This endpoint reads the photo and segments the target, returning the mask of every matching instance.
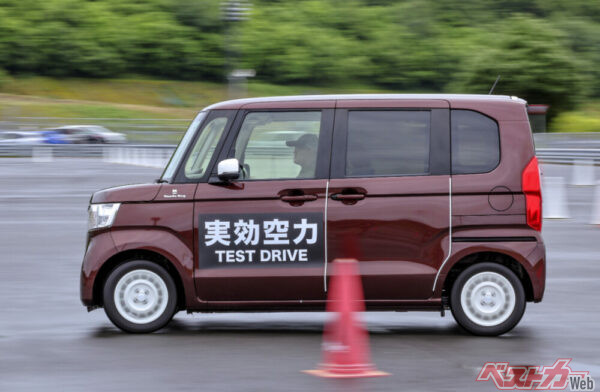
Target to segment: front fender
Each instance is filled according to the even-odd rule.
[[[107,231],[97,234],[91,237],[87,246],[82,265],[80,281],[80,297],[83,304],[89,307],[95,306],[93,292],[94,284],[99,271],[103,264],[112,257],[118,253],[110,232]]]
[[[194,259],[192,250],[177,236],[167,229],[157,228],[133,228],[117,229],[97,235],[90,239],[90,243],[84,259],[82,270],[81,297],[84,305],[89,306],[93,305],[93,287],[99,271],[106,262],[123,253],[136,250],[152,252],[158,254],[170,262],[179,275],[186,298],[186,305],[193,304],[196,299],[196,295],[193,282],[193,267]]]
[[[194,257],[193,252],[180,238],[168,230],[159,228],[143,228],[141,229],[125,229],[115,230],[111,232],[116,247],[119,253],[131,250],[145,250],[158,253],[170,262],[176,269],[181,279],[186,297],[186,301],[188,305],[194,303],[196,296],[193,280]]]

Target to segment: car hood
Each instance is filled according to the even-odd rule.
[[[91,203],[105,203],[128,202],[145,202],[153,200],[161,189],[162,184],[155,183],[153,184],[138,184],[115,187],[106,189],[96,192],[92,196]]]

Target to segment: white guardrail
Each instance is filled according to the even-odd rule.
[[[55,158],[91,158],[100,159],[106,162],[136,165],[161,168],[165,167],[174,151],[176,145],[158,145],[152,144],[148,145],[126,144],[111,145],[89,144],[56,145],[48,144],[39,144],[37,145],[11,145],[13,146],[0,145],[0,157],[13,157],[30,158],[35,162],[47,162],[51,161]]]
[[[561,148],[536,148],[536,155],[540,161],[546,163],[569,164],[580,161],[591,162],[596,165],[600,164],[600,148],[596,149],[583,149]]]
[[[38,160],[43,156],[46,161],[48,157],[65,158],[71,157],[88,158],[101,158],[107,162],[149,165],[154,166],[167,162],[176,147],[175,145],[141,144],[128,144],[112,145],[90,144],[54,145],[50,144],[30,145],[0,145],[0,157],[29,157]],[[600,148],[536,148],[536,154],[541,162],[546,163],[569,164],[580,162],[587,162],[585,164],[600,165]]]
[[[538,133],[534,134],[534,138],[536,149],[536,154],[540,161],[548,163],[569,164],[582,161],[587,163],[592,162],[592,164],[600,164],[600,132],[588,132],[586,133]]]
[[[556,148],[573,149],[600,149],[600,132],[569,132],[567,133],[536,133],[533,135],[536,148],[541,149],[549,148],[552,149]]]
[[[168,161],[176,146],[172,144],[60,144],[12,145],[0,143],[0,157],[28,157],[38,161],[59,158],[77,157],[82,158],[100,158],[107,162],[163,167]],[[535,134],[536,155],[540,161],[546,163],[600,165],[600,132],[596,133],[571,133]]]

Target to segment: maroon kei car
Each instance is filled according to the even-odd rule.
[[[345,95],[278,97],[228,101],[209,106],[197,114],[158,182],[106,189],[93,194],[89,208],[89,231],[81,278],[81,300],[90,310],[102,306],[113,323],[127,332],[150,332],[165,326],[179,309],[187,312],[324,310],[332,260],[344,257],[358,258],[367,310],[442,311],[449,308],[459,325],[477,335],[498,335],[511,330],[521,319],[527,302],[541,302],[545,285],[545,249],[540,232],[542,222],[540,177],[524,100],[515,97],[468,95]]]

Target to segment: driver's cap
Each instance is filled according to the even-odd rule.
[[[290,140],[286,141],[286,145],[292,147],[302,147],[312,149],[316,149],[318,145],[318,139],[316,135],[310,134],[304,134],[296,140]]]

